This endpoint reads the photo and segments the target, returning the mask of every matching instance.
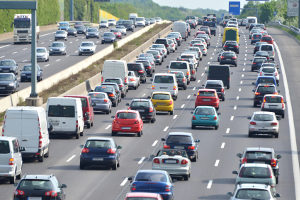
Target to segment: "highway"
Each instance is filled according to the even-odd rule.
[[[175,102],[175,111],[173,116],[161,114],[157,115],[157,121],[153,124],[148,123],[144,124],[143,137],[121,136],[114,137],[118,145],[122,146],[120,168],[116,171],[100,169],[79,170],[80,145],[84,143],[86,138],[92,136],[111,136],[111,115],[96,114],[94,127],[85,130],[84,135],[80,140],[72,139],[52,139],[50,147],[50,156],[43,163],[33,162],[26,162],[23,167],[23,174],[55,174],[61,182],[67,184],[66,194],[68,199],[77,200],[122,200],[129,189],[129,183],[126,178],[134,175],[138,169],[151,169],[151,155],[156,153],[162,146],[160,139],[164,137],[171,131],[177,131],[192,132],[195,139],[200,139],[199,148],[199,158],[196,163],[192,163],[192,173],[189,181],[175,180],[175,200],[218,199],[229,199],[226,193],[234,190],[235,175],[231,174],[233,170],[237,170],[239,166],[239,160],[236,154],[242,152],[244,148],[252,146],[273,147],[277,153],[282,155],[280,162],[280,172],[279,183],[276,188],[282,199],[287,200],[295,200],[295,194],[288,117],[280,120],[280,131],[279,138],[262,137],[248,138],[248,117],[260,108],[253,108],[253,87],[252,82],[256,80],[257,73],[250,71],[253,48],[248,38],[248,30],[241,26],[240,31],[240,53],[238,57],[238,67],[231,67],[231,88],[226,91],[226,100],[220,103],[220,126],[218,130],[206,129],[191,130],[191,112],[194,108],[195,94],[197,90],[206,80],[205,69],[211,63],[216,63],[217,59],[216,54],[221,48],[222,43],[221,33],[223,28],[219,28],[217,36],[211,38],[211,46],[208,51],[208,55],[201,61],[197,74],[197,80],[191,83],[186,90],[180,90],[178,98]],[[281,32],[274,29],[270,29],[271,36],[274,32],[274,37],[282,53],[291,92],[293,108],[300,110],[299,102],[297,98],[297,75],[296,68],[299,63],[299,58],[296,51],[291,54],[287,54],[291,38]],[[141,97],[147,97],[151,91],[151,84],[149,80],[136,91],[130,91],[117,108],[113,108],[112,115],[119,109],[126,109],[125,104],[130,102],[132,98]],[[156,72],[166,72],[166,64],[175,59],[189,46],[187,41],[174,53],[170,54],[161,66],[157,66]],[[13,194],[15,186],[2,182],[0,186],[1,199],[9,199]],[[284,85],[280,82],[280,94],[285,94]],[[298,112],[294,110],[295,120],[299,119]],[[291,59],[298,59],[298,64],[295,60],[290,66]],[[279,63],[278,56],[274,62]],[[299,49],[300,44],[294,46]],[[296,131],[300,126],[296,124]],[[190,36],[189,41],[194,37]],[[282,82],[282,73],[280,78]]]

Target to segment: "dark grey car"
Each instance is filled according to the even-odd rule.
[[[96,28],[88,28],[86,34],[86,39],[91,38],[95,38],[99,39],[99,30]]]
[[[32,68],[30,63],[29,65],[25,65],[21,71],[21,77],[20,81],[23,82],[27,81],[31,81],[31,72]],[[39,65],[36,66],[37,72],[37,81],[41,81],[43,78],[43,71],[39,66]]]
[[[113,43],[116,39],[116,37],[114,33],[110,32],[105,32],[102,37],[102,43],[101,41],[102,44],[107,43]]]
[[[0,73],[14,73],[16,76],[18,73],[18,64],[14,61],[16,60],[10,59],[4,59],[6,60],[1,60],[0,63]]]
[[[182,87],[185,91],[187,88],[187,80],[184,74],[184,72],[180,71],[173,71],[169,72],[175,74],[178,86],[178,87]]]
[[[19,87],[19,83],[17,79],[17,78],[14,73],[0,73],[0,94],[11,93],[12,93],[16,92],[18,87]]]

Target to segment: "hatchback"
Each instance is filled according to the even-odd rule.
[[[53,42],[50,47],[49,51],[49,55],[59,54],[62,55],[66,55],[66,44],[65,46],[64,42]]]
[[[139,137],[141,137],[143,133],[143,122],[138,110],[120,110],[118,111],[117,111],[116,115],[111,117],[114,119],[112,125],[112,136],[114,136],[118,133],[133,133],[137,135]]]
[[[217,111],[219,108],[219,103],[220,101],[217,93],[215,89],[199,89],[197,94],[195,94],[196,98],[195,105],[195,109],[198,106],[212,106],[216,108]]]
[[[254,94],[254,99],[253,106],[256,107],[256,106],[261,104],[263,100],[263,97],[268,94],[273,94],[277,95],[278,93],[278,92],[275,85],[273,84],[258,84],[257,88],[253,90]]]
[[[276,67],[271,66],[267,66],[264,64],[263,64],[259,71],[259,76],[270,76],[275,77],[277,86],[279,83],[279,78],[280,80],[279,73]]]
[[[135,91],[140,85],[140,77],[136,75],[137,74],[133,71],[128,71],[128,87],[130,87],[134,89]]]
[[[102,37],[102,41],[101,42],[102,44],[107,43],[111,43],[115,42],[116,38],[115,34],[111,32],[105,32]]]
[[[134,62],[138,63],[142,63],[146,71],[147,75],[147,76],[152,77],[154,72],[155,72],[155,65],[152,65],[150,61],[145,59],[139,59]]]
[[[252,60],[251,70],[252,72],[256,70],[259,70],[261,67],[263,63],[267,62],[267,58],[265,57],[254,57],[253,62]]]
[[[263,44],[268,44],[265,42],[256,42],[254,48],[253,54],[254,54],[258,51],[259,51],[260,46]]]
[[[67,30],[67,34],[68,36],[72,36],[77,37],[77,30],[74,28],[70,28]]]
[[[31,76],[32,68],[30,63],[29,65],[25,65],[21,71],[20,77],[21,75],[20,82],[31,81]],[[40,68],[39,65],[36,65],[37,81],[41,81],[43,78],[43,69]]]
[[[203,85],[205,89],[215,89],[218,95],[219,99],[222,99],[220,100],[225,101],[225,90],[224,85],[222,80],[207,80],[205,84],[206,85]]]
[[[120,92],[121,90],[121,97],[124,98],[126,96],[127,92],[127,90],[128,86],[123,83],[123,79],[121,78],[106,78],[103,83],[116,83],[119,87]],[[130,71],[132,70],[127,70]]]
[[[158,111],[162,111],[170,113],[170,115],[173,115],[174,111],[174,102],[171,94],[169,93],[171,92],[153,92],[151,97],[150,97],[153,104],[157,112]]]
[[[86,141],[85,145],[81,145],[82,151],[81,149],[80,160],[80,169],[85,169],[86,167],[93,166],[103,166],[108,167],[113,169],[111,170],[116,170],[120,165],[120,152],[121,146],[116,145],[116,144],[113,138],[103,137],[89,137]]]
[[[272,37],[270,35],[266,35],[261,38],[261,42],[267,42],[269,44],[273,44],[273,42],[274,42]]]
[[[111,82],[104,82],[100,85],[105,86],[113,86],[116,92],[116,98],[118,99],[118,103],[122,102],[121,101],[121,91],[117,83]]]
[[[262,104],[261,105],[261,110],[264,111],[268,111],[273,112],[277,115],[281,115],[282,118],[284,118],[285,112],[285,108],[286,108],[284,99],[282,95],[270,94],[266,95],[264,95]]]
[[[268,52],[264,51],[257,51],[254,55],[254,57],[263,57],[267,58],[267,60],[268,62],[270,58]]]
[[[116,92],[115,88],[112,86],[106,86],[102,85],[100,86],[96,86],[96,89],[95,87],[94,92],[103,92],[107,93],[108,96],[112,103],[112,106],[115,107],[117,106],[119,102],[118,95]]]
[[[254,84],[256,88],[259,84],[272,84],[277,85],[276,82],[276,81],[275,77],[271,76],[258,76],[255,83]]]
[[[49,54],[48,50],[44,47],[37,47],[36,49],[37,53],[36,51],[37,61],[40,62],[45,62],[49,61]]]
[[[237,42],[235,41],[226,41],[224,44],[223,49],[226,51],[230,51],[228,50],[233,51],[238,54],[239,54],[239,46]]]
[[[89,96],[91,97],[91,103],[93,107],[94,112],[105,112],[107,114],[111,113],[112,105],[111,101],[108,96],[107,93],[101,92],[89,92],[88,95]]]
[[[219,127],[219,113],[217,113],[214,107],[208,106],[199,106],[195,108],[195,110],[191,113],[193,114],[192,119],[192,126],[191,124],[192,129],[194,129],[198,126],[202,126],[214,127],[216,131]]]
[[[221,66],[223,64],[230,64],[235,66],[236,68],[237,66],[237,57],[235,53],[236,52],[229,51],[225,51],[221,54],[220,58],[220,62]]]
[[[183,88],[185,91],[187,88],[187,79],[184,74],[184,72],[180,71],[171,71],[169,72],[175,74],[178,86],[179,87]]]
[[[255,44],[255,43],[260,41],[262,37],[262,34],[260,33],[253,33],[251,37],[251,44]]]
[[[140,115],[144,121],[148,121],[152,123],[154,123],[156,120],[156,110],[151,100],[147,99],[133,99],[129,105],[129,103],[125,104],[130,107],[127,108],[130,110],[135,110],[139,111]]]

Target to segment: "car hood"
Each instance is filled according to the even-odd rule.
[[[64,47],[50,47],[50,49],[55,50],[62,50],[66,48]]]
[[[83,48],[81,45],[80,49],[94,49],[96,47],[87,46],[89,47],[84,46]]]
[[[67,35],[65,34],[55,34],[55,36],[64,37]]]
[[[1,69],[10,69],[12,67],[13,68],[17,66],[0,66]]]
[[[35,55],[40,56],[46,56],[46,53],[38,53]]]
[[[108,37],[104,36],[103,39],[107,40],[110,39],[111,40],[115,38],[113,37]]]

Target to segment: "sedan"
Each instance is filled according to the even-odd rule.
[[[36,48],[37,52],[36,57],[37,55],[37,61],[45,62],[49,61],[49,54],[48,50],[44,47],[38,47]]]
[[[55,32],[55,41],[59,40],[63,40],[67,41],[68,33],[66,31],[62,30],[59,30]]]
[[[237,66],[237,57],[235,53],[236,52],[228,51],[224,51],[220,57],[220,64],[230,64],[235,66],[236,68]]]
[[[88,28],[86,34],[86,39],[93,38],[95,38],[99,39],[99,30],[96,28]]]
[[[27,81],[31,81],[31,75],[32,69],[31,64],[29,65],[25,65],[21,71],[21,76],[20,81],[23,82]],[[37,81],[41,81],[43,78],[43,70],[38,66],[40,65],[36,65],[37,75]]]
[[[121,146],[116,145],[116,144],[113,138],[103,137],[89,137],[86,141],[85,145],[81,146],[82,150],[80,156],[80,169],[84,169],[89,166],[102,166],[111,168],[113,170],[117,170],[117,169],[120,165],[120,152]]]
[[[66,55],[66,47],[64,43],[65,42],[53,42],[50,47],[49,54],[52,55],[58,54],[62,55]]]
[[[192,129],[194,129],[198,126],[202,126],[214,127],[215,131],[216,130],[219,128],[219,116],[217,116],[221,113],[217,113],[215,108],[210,106],[199,106],[195,108],[195,110],[191,113],[193,114],[192,121]]]
[[[271,76],[275,77],[277,86],[279,83],[279,78],[280,80],[279,73],[276,67],[271,66],[267,66],[263,64],[259,71],[259,76]]]
[[[126,27],[125,27],[122,25],[117,25],[116,28],[117,29],[123,34],[121,35],[127,35]]]
[[[107,94],[112,103],[112,106],[115,107],[118,105],[119,101],[119,97],[114,87],[112,86],[106,86],[100,85],[102,86],[96,86],[96,89],[95,87],[94,92],[103,92]]]
[[[16,92],[18,87],[19,87],[19,83],[17,79],[17,78],[14,73],[0,73],[0,94],[8,93],[12,93]]]
[[[161,170],[139,170],[135,176],[134,178],[130,177],[127,179],[132,182],[131,183],[130,188],[131,192],[147,192],[156,193],[160,194],[163,198],[163,200],[172,200],[174,197],[173,190],[174,188],[171,177],[169,176],[168,172]]]
[[[126,134],[133,133],[140,137],[143,135],[143,122],[141,117],[139,113],[139,111],[133,110],[118,110],[115,116],[112,116],[113,120],[114,118],[112,125],[112,136],[114,136],[119,133],[124,133]]]
[[[253,53],[254,54],[258,51],[259,51],[261,45],[264,44],[268,44],[265,42],[256,42],[255,45]]]
[[[254,57],[265,57],[267,60],[268,62],[270,58],[269,56],[269,53],[266,51],[257,51],[254,55]]]
[[[140,115],[144,121],[147,121],[153,123],[156,121],[156,111],[154,106],[151,101],[152,100],[146,99],[133,99],[130,104],[128,103],[125,105],[129,106],[128,109],[129,110],[135,110],[139,111]]]
[[[86,32],[86,27],[84,26],[78,26],[76,27],[75,27],[77,31],[77,34],[84,34],[85,36]]]
[[[19,70],[18,64],[14,61],[16,60],[10,59],[4,59],[6,60],[1,60],[0,63],[0,73],[14,73],[16,76],[18,73],[18,68]]]
[[[102,44],[107,43],[111,43],[115,42],[116,38],[115,34],[111,32],[105,32],[102,37],[102,41],[101,42]]]
[[[91,102],[94,112],[103,112],[107,114],[111,113],[112,105],[112,103],[107,94],[108,93],[100,92],[89,92],[88,95],[89,96],[91,97]]]
[[[266,111],[273,112],[277,115],[281,115],[282,118],[284,118],[285,114],[285,109],[286,107],[284,99],[282,95],[270,94],[266,94],[268,95],[264,95],[261,107],[261,111]]]
[[[239,46],[237,42],[235,41],[226,41],[223,47],[224,50],[227,51],[233,51],[237,54],[239,54]]]
[[[86,54],[90,54],[92,55],[94,54],[96,50],[96,46],[93,41],[85,41],[83,42],[82,42],[79,48],[79,53],[78,51],[79,56]]]
[[[251,70],[252,72],[256,70],[259,70],[263,63],[267,62],[267,58],[265,57],[254,57],[253,62],[252,60]]]
[[[139,87],[140,83],[140,77],[136,75],[134,71],[128,71],[128,87],[130,87],[134,89],[135,90]]]
[[[70,28],[67,30],[67,34],[68,36],[72,36],[77,37],[77,30],[74,28]]]

